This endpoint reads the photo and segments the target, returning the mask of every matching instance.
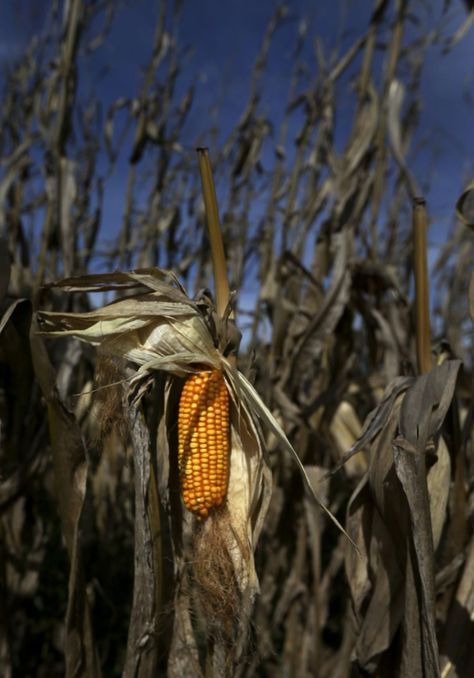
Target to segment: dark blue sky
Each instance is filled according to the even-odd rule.
[[[273,0],[186,0],[179,28],[180,42],[193,48],[179,85],[183,89],[196,72],[200,75],[194,106],[185,131],[184,144],[194,145],[198,132],[209,127],[210,107],[218,97],[220,104],[220,121],[224,135],[237,121],[246,102],[250,71],[266,25],[276,5]],[[422,184],[427,177],[431,183],[431,189],[427,197],[436,226],[430,233],[433,244],[443,242],[452,219],[454,205],[463,181],[473,174],[474,142],[474,29],[460,43],[444,57],[440,44],[431,48],[425,66],[422,81],[423,106],[417,143],[421,145],[413,165],[417,178]],[[272,119],[277,120],[284,110],[292,61],[291,55],[296,31],[301,18],[306,18],[309,38],[306,46],[308,63],[314,65],[314,37],[319,36],[328,52],[339,42],[348,46],[367,24],[373,4],[367,0],[345,2],[334,0],[292,0],[289,4],[290,14],[286,24],[277,34],[271,48],[262,103]],[[108,40],[89,63],[88,70],[82,69],[80,87],[83,92],[97,91],[106,106],[119,96],[130,96],[137,92],[142,68],[150,55],[159,3],[148,0],[123,2],[124,8],[118,12]],[[46,1],[40,3],[29,0],[3,0],[0,4],[0,61],[5,64],[19,53],[34,32],[41,29]],[[106,188],[104,222],[120,224],[127,165],[126,152]],[[444,0],[419,3],[421,20],[429,28],[439,20]],[[351,111],[343,91],[337,113],[341,147],[349,128]],[[453,0],[451,29],[460,24],[466,14],[461,0]],[[464,97],[466,91],[471,93],[471,103],[467,104]]]

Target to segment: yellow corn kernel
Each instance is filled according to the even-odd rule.
[[[179,407],[178,428],[178,461],[182,496],[185,506],[202,518],[207,517],[210,511],[223,503],[227,493],[229,470],[230,438],[229,407],[229,395],[222,372],[216,370],[206,370],[188,377],[182,390]]]

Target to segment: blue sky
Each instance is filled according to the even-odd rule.
[[[415,142],[420,145],[413,167],[420,183],[429,178],[432,187],[427,197],[435,225],[430,232],[433,245],[443,242],[452,220],[454,204],[464,181],[473,174],[474,142],[474,29],[448,54],[443,56],[440,44],[431,48],[424,69],[422,81],[423,108],[421,114],[419,135]],[[246,101],[250,71],[267,22],[277,4],[272,0],[185,0],[179,30],[181,43],[192,47],[181,83],[182,90],[194,73],[200,74],[194,106],[182,141],[192,149],[198,131],[209,127],[210,105],[218,97],[221,103],[220,120],[224,132],[231,129],[240,116]],[[355,12],[354,1],[330,0],[290,0],[288,22],[277,34],[271,48],[262,104],[274,120],[283,113],[292,61],[291,57],[294,35],[301,20],[306,19],[309,38],[306,46],[308,63],[313,63],[313,38],[318,34],[328,52],[339,42],[348,46],[367,24],[373,4],[367,0],[358,0]],[[159,3],[147,0],[122,3],[107,42],[95,55],[88,68],[81,71],[80,87],[83,92],[96,91],[106,106],[119,96],[129,96],[137,92],[143,67],[150,53]],[[37,3],[30,0],[3,0],[0,4],[0,63],[5,64],[21,51],[35,31],[41,30],[47,2]],[[107,186],[105,198],[104,224],[120,224],[127,168],[127,154],[125,152]],[[429,27],[439,20],[444,0],[419,2],[419,18]],[[465,17],[465,10],[461,0],[453,0],[450,29],[460,24]],[[338,114],[342,144],[350,116],[342,98]],[[471,104],[465,102],[466,91],[471,93]]]

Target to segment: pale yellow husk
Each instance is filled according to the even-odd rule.
[[[227,501],[230,528],[226,540],[240,590],[252,595],[258,590],[253,555],[270,498],[271,488],[270,471],[265,459],[264,439],[260,431],[260,422],[274,435],[283,449],[290,453],[299,468],[309,495],[319,503],[341,530],[341,526],[330,512],[319,500],[309,480],[303,465],[280,425],[247,379],[219,351],[199,304],[188,297],[173,274],[156,268],[89,276],[61,281],[54,285],[69,292],[134,291],[132,295],[85,313],[64,313],[42,312],[38,314],[42,333],[51,337],[70,336],[101,348],[103,353],[128,360],[136,366],[135,381],[156,370],[161,370],[179,376],[202,369],[203,365],[222,370],[225,377],[232,401],[230,474]]]

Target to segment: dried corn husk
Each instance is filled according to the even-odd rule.
[[[232,398],[231,429],[231,464],[227,508],[229,518],[226,542],[239,590],[251,596],[259,589],[252,557],[270,498],[271,488],[270,472],[265,459],[265,442],[260,430],[260,423],[264,424],[297,463],[308,492],[340,527],[339,523],[319,500],[296,453],[277,421],[248,381],[227,358],[232,347],[230,323],[219,322],[211,305],[205,299],[191,300],[172,273],[158,268],[148,268],[135,271],[77,277],[54,283],[54,287],[70,292],[99,292],[112,291],[133,293],[94,310],[82,313],[40,312],[39,319],[42,334],[52,337],[70,336],[99,347],[102,353],[128,360],[136,366],[132,381],[138,382],[157,370],[179,377],[207,366],[222,370]],[[162,489],[166,486],[167,479],[162,477],[159,482]]]

